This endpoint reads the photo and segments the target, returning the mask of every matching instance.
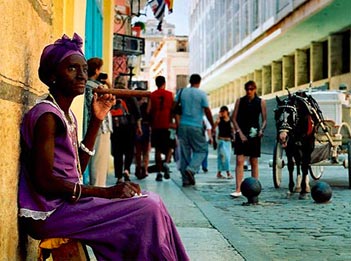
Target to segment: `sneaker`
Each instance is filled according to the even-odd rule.
[[[237,198],[242,196],[242,193],[240,192],[236,192],[236,191],[232,193],[230,193],[231,198],[232,197]]]
[[[165,163],[163,163],[164,178],[167,179],[171,178],[170,177],[170,171],[169,166]]]
[[[204,168],[202,169],[204,173],[207,173],[208,171],[208,169],[206,168]]]
[[[158,173],[155,180],[158,181],[162,181],[163,179],[163,177],[161,173]]]
[[[190,186],[191,185],[195,185],[195,180],[194,175],[191,171],[187,170],[185,170],[185,174],[189,181]]]
[[[216,176],[218,179],[224,179],[226,178],[222,175],[221,174],[219,171]]]

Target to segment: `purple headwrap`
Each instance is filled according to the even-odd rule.
[[[81,48],[83,44],[82,38],[78,34],[74,33],[72,40],[66,35],[64,34],[61,39],[56,40],[54,43],[47,46],[44,49],[41,56],[39,69],[38,71],[40,80],[49,86],[51,85],[50,80],[50,76],[54,73],[56,68],[59,63],[67,57],[71,55],[76,54],[80,55],[84,57],[83,50],[82,52]]]

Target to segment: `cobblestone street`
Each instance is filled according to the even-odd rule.
[[[242,206],[248,200],[244,197],[234,199],[229,196],[235,185],[235,179],[216,179],[216,151],[210,150],[208,173],[199,172],[196,176],[196,186],[183,188],[179,172],[176,169],[175,163],[171,163],[171,179],[160,182],[155,181],[156,174],[150,174],[145,180],[136,180],[133,174],[132,180],[139,183],[143,189],[157,192],[163,199],[177,226],[191,260],[210,261],[252,260],[351,260],[351,192],[348,188],[348,181],[347,170],[342,167],[324,167],[324,172],[320,180],[327,182],[332,186],[333,194],[331,202],[324,204],[315,204],[311,196],[306,200],[299,200],[297,192],[288,197],[288,178],[286,166],[283,170],[283,177],[281,188],[275,189],[273,184],[272,169],[269,165],[272,155],[262,154],[259,168],[262,188],[258,205]],[[234,156],[232,156],[231,170],[234,176]],[[109,183],[114,183],[115,179],[111,173],[109,177]],[[245,171],[245,177],[250,177],[250,171]],[[315,181],[311,179],[310,183],[312,188]]]
[[[259,197],[259,205],[253,206],[245,206],[241,204],[247,201],[245,197],[233,199],[228,195],[234,187],[235,180],[216,180],[216,154],[210,153],[210,171],[205,174],[201,173],[196,176],[197,182],[195,189],[182,189],[196,204],[210,221],[246,260],[351,260],[351,211],[350,196],[351,192],[348,188],[347,170],[342,167],[326,167],[321,179],[327,182],[332,186],[333,192],[332,202],[325,204],[316,204],[310,196],[308,200],[298,200],[298,194],[294,194],[288,197],[287,190],[288,181],[287,174],[287,168],[283,169],[283,183],[280,189],[274,189],[272,178],[272,169],[268,164],[273,156],[265,154],[260,158],[260,180],[263,189]],[[250,176],[250,171],[245,171],[245,177]]]

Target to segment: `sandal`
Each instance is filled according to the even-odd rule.
[[[126,182],[131,181],[129,177],[129,173],[128,170],[125,170],[123,173],[124,181]]]

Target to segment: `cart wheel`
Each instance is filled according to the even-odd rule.
[[[348,171],[349,185],[349,189],[351,189],[351,142],[349,142],[347,143],[348,159]]]
[[[314,180],[319,180],[321,177],[324,171],[324,167],[322,166],[317,166],[311,165],[310,167],[309,165],[309,170],[310,174]]]
[[[273,180],[274,186],[275,188],[279,188],[282,180],[282,168],[283,168],[285,164],[282,155],[283,157],[283,149],[280,143],[278,141],[275,145],[273,155]]]

